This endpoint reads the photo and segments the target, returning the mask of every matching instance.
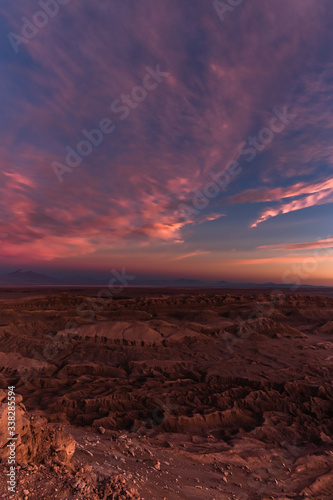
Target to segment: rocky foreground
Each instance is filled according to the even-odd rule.
[[[333,349],[333,299],[324,296],[274,295],[267,293],[227,294],[222,292],[171,294],[132,294],[126,291],[112,299],[97,299],[95,294],[61,293],[0,300],[0,458],[0,498],[11,498],[7,491],[7,385],[16,387],[17,490],[13,498],[32,499],[143,499],[147,500],[206,499],[333,499],[333,494],[332,399]]]

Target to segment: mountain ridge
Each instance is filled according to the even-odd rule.
[[[152,279],[138,278],[132,281],[128,286],[144,286],[159,287],[163,286],[168,287],[193,287],[250,288],[290,288],[294,287],[301,288],[331,288],[326,286],[302,284],[304,285],[288,284],[281,284],[272,282],[262,283],[254,283],[250,282],[238,283],[229,282],[220,280],[215,282],[204,281],[196,279],[187,278],[169,279]],[[50,286],[106,286],[106,283],[103,284],[101,280],[89,277],[79,277],[57,278],[33,271],[19,269],[12,272],[4,274],[0,274],[0,286],[35,286],[41,285]]]

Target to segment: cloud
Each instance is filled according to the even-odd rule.
[[[187,254],[181,255],[178,256],[170,260],[174,261],[177,261],[186,259],[203,255],[206,255],[212,253],[209,251],[202,251],[198,250]]]
[[[324,67],[318,62],[313,70],[306,75],[299,84],[298,92],[293,95],[293,111],[297,116],[292,127],[288,128],[285,135],[274,139],[269,152],[263,161],[258,161],[257,167],[260,177],[254,177],[252,182],[256,187],[239,192],[229,197],[227,202],[232,204],[241,203],[259,203],[276,202],[290,198],[295,198],[290,202],[285,202],[278,205],[265,208],[250,226],[254,227],[270,218],[307,208],[332,202],[333,184],[331,170],[333,163],[333,148],[331,139],[333,131],[333,115],[327,107],[327,103],[331,98],[333,87],[333,66],[330,62]],[[284,187],[274,187],[280,184]]]
[[[229,265],[236,266],[241,265],[248,266],[266,264],[279,264],[283,265],[286,264],[301,263],[304,259],[304,255],[297,255],[293,256],[286,256],[268,257],[248,259],[238,259],[226,261],[224,265]],[[324,261],[333,259],[333,255],[329,255],[325,254],[325,255],[314,257],[319,261]]]
[[[304,182],[285,187],[273,188],[250,189],[229,198],[229,203],[246,203],[250,202],[254,203],[263,202],[276,201],[288,198],[295,198],[307,194],[307,195],[287,203],[283,203],[276,207],[271,207],[263,210],[257,220],[250,225],[254,227],[270,218],[283,214],[322,204],[331,203],[333,200],[333,178],[327,180],[313,184],[308,184]]]
[[[322,74],[314,88],[316,74],[309,76],[307,68],[322,64],[323,23],[327,23],[328,40],[331,25],[325,15],[327,1],[296,0],[276,6],[268,5],[266,0],[245,3],[222,25],[211,4],[193,0],[162,2],[143,0],[139,2],[112,2],[101,0],[95,6],[88,0],[68,3],[18,54],[6,52],[0,84],[3,106],[0,124],[2,145],[0,149],[2,233],[9,235],[3,243],[2,254],[4,259],[56,260],[94,254],[102,248],[111,250],[117,245],[147,245],[183,242],[185,238],[183,228],[190,222],[200,239],[203,222],[222,218],[210,205],[203,215],[184,221],[179,214],[178,204],[193,197],[193,191],[211,182],[210,171],[220,172],[229,161],[238,157],[237,147],[258,125],[263,126],[272,107],[286,104],[301,94],[294,102],[301,117],[297,121],[299,138],[293,143],[287,135],[270,148],[274,160],[251,171],[253,187],[264,179],[275,187],[281,179],[291,185],[285,188],[262,188],[257,197],[252,190],[244,190],[248,180],[245,171],[237,179],[239,194],[230,199],[232,203],[261,200],[266,202],[306,195],[303,204],[326,202],[319,194],[330,189],[311,179],[289,180],[289,173],[298,169],[293,156],[296,143],[301,155],[300,167],[312,174],[319,163],[333,158],[333,149],[329,149],[331,116],[327,109],[330,72]],[[113,118],[117,129],[59,184],[51,166],[53,161],[63,162],[67,144],[74,148],[82,138],[82,129],[94,129],[104,117]],[[122,121],[110,108],[111,103],[141,84],[147,65],[155,68],[157,64],[171,75]],[[37,4],[17,0],[0,6],[0,11],[12,31],[20,33],[22,16],[32,19]],[[257,223],[277,214],[275,207],[259,217]],[[307,78],[301,91],[295,88],[302,71]],[[299,209],[294,205],[283,204],[278,213]],[[208,237],[216,239],[216,231]]]
[[[282,205],[277,208],[270,208],[266,209],[262,212],[260,216],[255,222],[251,224],[251,227],[254,227],[270,218],[275,217],[281,214],[284,214],[299,210],[310,207],[329,203],[333,203],[333,189],[325,189],[325,190],[318,192],[297,200]]]
[[[329,248],[333,247],[333,237],[328,237],[330,238],[326,238],[314,241],[307,242],[291,243],[285,243],[274,245],[267,245],[259,246],[258,249],[282,250],[305,250],[316,249]]]
[[[325,181],[313,184],[308,184],[304,182],[282,188],[283,187],[275,188],[269,188],[253,189],[245,191],[244,192],[229,198],[230,203],[262,202],[280,200],[285,198],[296,197],[304,194],[317,193],[323,191],[329,191],[333,190],[333,180],[331,178]]]

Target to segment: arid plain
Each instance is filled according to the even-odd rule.
[[[99,299],[97,288],[40,288],[2,288],[0,297],[1,429],[1,459],[0,491],[6,491],[6,387],[15,385],[17,397],[17,468],[18,490],[15,498],[40,499],[120,499],[139,498],[147,500],[206,499],[333,499],[332,397],[333,351],[333,298],[330,290],[276,294],[269,290],[177,289],[127,288],[112,299]]]

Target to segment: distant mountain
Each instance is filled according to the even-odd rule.
[[[50,277],[43,274],[30,271],[26,271],[18,270],[13,272],[1,275],[0,276],[0,285],[59,285],[62,283],[55,278]]]
[[[98,280],[91,277],[77,276],[70,276],[62,278],[56,278],[32,271],[18,270],[10,273],[0,275],[0,286],[63,286],[108,286],[100,279]],[[137,287],[143,286],[148,287],[199,287],[234,288],[265,288],[290,289],[295,286],[299,288],[328,288],[323,286],[304,285],[284,284],[279,284],[271,282],[265,283],[231,283],[226,281],[208,282],[195,279],[184,278],[174,279],[147,279],[138,277],[129,283],[130,286]]]
[[[300,288],[328,288],[324,286],[309,285],[305,284],[298,285],[294,284],[281,284],[272,282],[262,283],[230,283],[223,281],[215,282],[212,286],[216,286],[228,288],[273,288],[282,289],[295,287]]]
[[[224,281],[210,282],[206,282],[194,279],[181,278],[174,280],[135,280],[130,284],[133,286],[154,286],[177,287],[204,287],[211,288],[209,287],[222,288],[233,288],[237,289],[248,288],[264,288],[289,289],[296,286],[299,288],[328,288],[324,286],[318,286],[303,284],[305,285],[285,284],[280,284],[272,282],[262,283],[253,283],[249,282],[241,283],[235,283]]]
[[[90,277],[74,276],[63,278],[56,278],[32,271],[19,270],[6,274],[0,275],[0,286],[10,285],[15,286],[35,285],[64,286],[104,286],[101,281]]]
[[[135,287],[135,286],[170,287],[206,287],[208,288],[212,287],[219,288],[233,288],[237,289],[248,288],[277,288],[275,289],[284,288],[291,288],[294,286],[301,288],[327,288],[322,286],[287,284],[280,284],[272,282],[262,283],[253,283],[249,282],[241,283],[234,283],[225,281],[209,282],[193,279],[182,278],[173,280],[161,279],[150,279],[138,278],[129,284]]]
[[[177,287],[189,287],[193,286],[194,287],[209,286],[209,284],[199,280],[195,279],[179,278],[180,279],[171,280],[160,278],[162,279],[151,279],[137,278],[130,283],[131,286],[154,286]]]
[[[170,282],[174,285],[172,286],[205,286],[206,284],[205,282],[195,279],[191,279],[181,278]]]
[[[211,287],[212,286],[229,287],[233,285],[232,284],[225,281],[219,281],[217,282],[211,283]]]

